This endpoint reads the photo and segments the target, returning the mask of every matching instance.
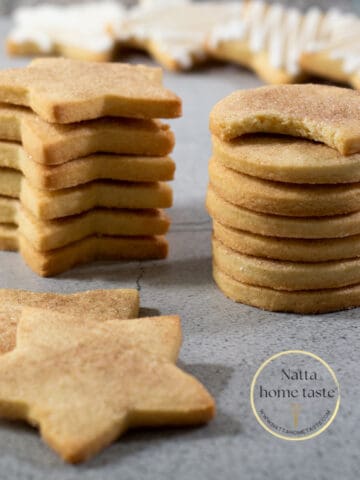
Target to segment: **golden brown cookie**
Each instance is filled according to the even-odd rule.
[[[0,169],[0,195],[13,198],[19,198],[22,204],[36,216],[42,219],[52,219],[79,214],[98,207],[119,209],[123,208],[136,209],[159,208],[169,208],[172,204],[172,189],[166,182],[152,182],[144,183],[130,182],[96,181],[75,187],[52,191],[39,189],[32,186],[29,181],[18,172],[10,169]]]
[[[302,185],[271,181],[245,175],[228,168],[224,167],[222,163],[213,158],[209,165],[209,174],[211,183],[218,193],[227,201],[248,209],[264,213],[279,215],[304,217],[311,216],[326,216],[344,214],[359,211],[359,204],[358,199],[360,191],[360,183],[327,185]]]
[[[44,293],[21,290],[0,289],[0,354],[5,353],[13,349],[16,344],[16,331],[23,307],[34,307],[44,309],[53,313],[57,312],[70,315],[73,320],[84,322],[101,322],[109,318],[118,319],[126,319],[138,317],[139,311],[139,294],[137,290],[131,289],[121,289],[93,290],[69,294]],[[86,311],[86,319],[82,318]]]
[[[215,237],[223,244],[227,247],[237,252],[255,257],[259,257],[296,262],[323,262],[333,260],[340,260],[360,257],[360,234],[342,238],[328,239],[300,239],[282,238],[259,235],[242,230],[236,229],[226,226],[213,219],[213,229]]]
[[[22,146],[13,142],[0,141],[0,168],[8,168],[19,170],[29,181],[33,186],[40,189],[55,190],[72,187],[97,180],[114,180],[136,182],[147,182],[166,181],[174,179],[175,163],[168,155],[164,157],[106,154],[95,154],[69,161],[63,164],[53,165],[45,165],[35,162],[30,156],[26,154]]]
[[[0,71],[0,101],[29,107],[46,121],[56,123],[72,123],[107,116],[138,118],[172,118],[181,116],[181,101],[176,95],[163,87],[161,70],[156,68],[115,63],[103,64],[58,58],[35,59],[28,67],[4,70]]]
[[[172,324],[176,334],[171,333],[168,317],[143,320],[130,326],[131,336],[126,321],[81,330],[86,332],[83,339],[76,329],[73,336],[68,330],[69,345],[63,345],[63,319],[50,313],[37,321],[32,311],[23,314],[19,327],[21,339],[17,348],[0,359],[0,414],[3,418],[24,420],[39,426],[43,438],[64,460],[74,463],[86,460],[114,441],[129,428],[142,426],[193,425],[204,423],[213,417],[215,408],[213,399],[203,386],[191,376],[182,372],[164,352],[164,336],[158,333],[164,329],[171,334],[166,335],[167,341],[175,345],[176,351],[178,343],[176,322]],[[152,324],[157,324],[156,330],[147,326]],[[52,325],[46,328],[49,316]],[[66,329],[71,329],[71,322],[67,322]]]
[[[283,85],[262,87],[255,89],[236,91],[216,104],[210,115],[210,127],[213,134],[226,141],[231,140],[248,133],[269,133],[284,134],[318,141],[338,150],[341,154],[346,155],[360,152],[360,92],[348,89],[330,86],[309,84],[305,85]]]
[[[360,153],[346,156],[342,155],[336,150],[325,145],[302,139],[277,135],[255,134],[245,136],[229,141],[224,141],[214,135],[212,136],[213,156],[225,166],[241,173],[269,180],[292,183],[315,184],[353,183],[360,181]]]
[[[14,241],[15,250],[19,250],[27,265],[36,273],[41,276],[53,276],[64,272],[76,266],[96,261],[100,261],[110,260],[114,261],[127,260],[158,260],[166,258],[168,254],[168,242],[164,236],[144,236],[140,237],[110,236],[90,236],[61,248],[45,252],[40,251],[35,249],[24,236],[18,235],[15,231],[16,237],[16,241]],[[14,232],[7,231],[9,238],[13,237]],[[8,237],[6,242],[11,242]],[[8,230],[3,226],[2,230]],[[0,236],[0,247],[2,246]]]
[[[48,165],[62,164],[74,159],[87,156],[99,152],[104,153],[156,156],[163,156],[168,154],[172,151],[175,142],[174,135],[169,126],[157,120],[145,119],[104,118],[67,125],[51,124],[43,120],[28,109],[0,103],[0,139],[21,142],[26,153],[36,162]]]
[[[213,258],[214,262],[222,271],[236,280],[247,284],[261,286],[278,290],[285,290],[289,291],[300,290],[309,290],[337,288],[351,285],[360,284],[360,258],[320,262],[293,262],[268,259],[242,254],[224,246],[219,240],[213,237]]]
[[[53,220],[42,220],[36,217],[17,200],[0,197],[0,224],[13,224],[17,226],[17,234],[26,237],[36,250],[43,251],[53,250],[94,235],[103,236],[149,236],[166,234],[170,225],[170,220],[161,210],[153,209],[112,209],[96,208],[82,214]]]
[[[260,308],[265,310],[306,314],[312,314],[323,313],[353,308],[360,306],[360,285],[356,285],[349,287],[319,290],[297,291],[279,291],[269,288],[255,286],[246,284],[235,280],[221,271],[215,263],[213,269],[214,280],[225,295],[235,301]]]
[[[208,189],[206,203],[207,209],[210,215],[219,222],[227,226],[265,236],[305,239],[328,239],[340,238],[360,234],[360,212],[356,212],[344,215],[317,217],[292,217],[264,214],[252,211],[238,206],[226,201],[216,192],[214,188],[210,185]]]

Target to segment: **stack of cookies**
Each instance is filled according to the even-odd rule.
[[[255,90],[237,91],[217,104],[211,114],[210,128],[213,135],[213,157],[210,163],[210,184],[207,199],[208,210],[214,221],[213,236],[213,258],[214,278],[223,292],[234,300],[269,310],[308,313],[331,311],[360,305],[360,210],[358,198],[360,191],[360,93],[346,89],[311,84],[303,85],[263,87]]]
[[[178,117],[181,113],[181,101],[177,96],[163,87],[161,69],[121,64],[103,64],[61,59],[43,59],[34,61],[26,68],[0,71],[0,129],[0,249],[20,250],[28,265],[39,275],[47,276],[62,272],[77,264],[99,259],[160,259],[166,257],[168,246],[165,238],[170,222],[161,209],[170,207],[172,203],[172,191],[166,182],[174,177],[175,165],[168,155],[174,147],[174,136],[169,127],[156,119]]]

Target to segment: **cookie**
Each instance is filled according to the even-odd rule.
[[[328,13],[328,23],[327,27],[319,39],[312,42],[302,53],[300,60],[301,67],[307,72],[313,75],[317,75],[341,83],[348,83],[356,88],[360,87],[360,72],[359,53],[357,47],[359,39],[359,32],[360,20],[358,16],[351,14],[344,14],[335,9],[331,9]]]
[[[174,180],[175,162],[169,157],[134,156],[110,154],[94,154],[61,164],[55,165],[43,165],[36,162],[26,153],[21,145],[11,142],[0,141],[0,168],[8,168],[20,171],[34,187],[39,189],[56,190],[72,187],[97,180],[114,180],[134,182],[146,182],[167,181]]]
[[[334,149],[322,144],[292,137],[260,134],[254,134],[245,136],[229,141],[222,141],[217,136],[212,136],[213,156],[225,166],[241,173],[273,181],[293,183],[319,184],[352,183],[360,181],[360,153],[344,156]]]
[[[155,68],[115,63],[108,63],[104,64],[57,58],[35,59],[29,66],[22,68],[16,68],[0,71],[0,101],[13,104],[29,107],[46,121],[57,123],[71,123],[107,116],[154,119],[158,118],[173,118],[181,116],[181,100],[173,93],[163,87],[161,69]]]
[[[220,22],[226,22],[241,11],[238,2],[230,2],[219,4],[212,2],[199,3],[181,0],[176,0],[169,2],[160,2],[142,3],[131,10],[123,22],[118,23],[118,27],[113,29],[115,36],[123,47],[130,47],[145,50],[158,62],[167,69],[178,71],[188,70],[207,59],[205,48],[205,40],[212,28]]]
[[[121,289],[93,290],[69,294],[44,293],[21,290],[0,289],[0,354],[5,353],[15,348],[16,342],[16,332],[21,313],[24,307],[34,307],[47,310],[46,316],[43,315],[41,320],[47,317],[47,313],[51,311],[54,315],[55,312],[71,315],[74,323],[81,320],[83,323],[88,322],[101,322],[109,318],[124,319],[134,318],[138,317],[139,311],[139,294],[137,290],[131,289]],[[86,320],[83,319],[84,312],[86,312]]]
[[[257,132],[283,134],[305,138],[321,142],[345,155],[356,153],[360,151],[360,132],[359,128],[360,114],[360,92],[337,87],[307,84],[308,85],[282,85],[261,87],[256,89],[236,91],[216,104],[210,115],[210,128],[213,134],[226,141],[232,140],[245,134]]]
[[[139,236],[135,237],[117,236],[90,236],[61,248],[45,252],[35,249],[25,237],[17,233],[14,240],[14,232],[3,225],[1,230],[5,232],[9,243],[12,235],[12,243],[14,250],[20,252],[26,264],[37,274],[44,277],[55,276],[79,265],[90,263],[96,261],[129,261],[156,260],[165,259],[168,254],[168,242],[164,236]],[[0,236],[0,247],[3,247],[2,242]]]
[[[344,215],[317,217],[292,217],[264,214],[252,211],[238,206],[228,202],[221,197],[210,184],[208,189],[206,201],[206,206],[209,213],[216,221],[221,223],[226,226],[260,235],[274,237],[305,239],[330,239],[341,238],[360,234],[360,211]]]
[[[125,17],[125,9],[119,4],[112,1],[107,1],[100,3],[73,4],[68,6],[63,5],[59,6],[44,4],[36,6],[16,8],[13,15],[14,26],[7,37],[6,48],[9,55],[49,55],[56,54],[70,58],[92,61],[111,61],[115,52],[115,42],[108,30],[109,26],[120,24]]]
[[[170,220],[161,210],[151,209],[140,210],[122,209],[94,209],[83,214],[54,220],[41,220],[36,217],[16,200],[0,197],[0,224],[15,224],[17,228],[17,234],[25,236],[35,249],[42,251],[53,250],[94,235],[103,236],[149,236],[166,234],[170,225]],[[5,204],[4,210],[1,205]]]
[[[172,189],[166,182],[134,183],[130,182],[96,181],[75,187],[53,191],[37,189],[31,185],[29,181],[18,172],[10,169],[0,169],[0,195],[15,198],[19,198],[22,204],[37,217],[43,219],[54,219],[79,214],[98,207],[119,209],[124,208],[130,209],[167,208],[172,207]]]
[[[328,216],[354,212],[359,210],[358,196],[360,192],[360,183],[327,185],[303,185],[269,181],[245,175],[225,167],[218,161],[212,159],[209,165],[210,180],[214,188],[225,200],[239,206],[262,213],[267,213],[277,215],[305,217],[310,216]]]
[[[237,252],[255,257],[259,257],[296,262],[324,262],[332,260],[340,260],[360,257],[360,235],[354,235],[342,238],[330,239],[298,239],[271,237],[259,235],[242,230],[235,229],[222,224],[214,219],[213,224],[214,236],[225,246]]]
[[[277,84],[286,83],[293,83],[306,80],[309,70],[302,68],[302,54],[308,50],[313,50],[315,45],[322,45],[334,39],[340,38],[347,32],[357,30],[359,25],[359,20],[355,15],[345,14],[333,8],[324,13],[316,7],[312,7],[303,13],[295,8],[290,8],[278,3],[272,4],[257,0],[244,2],[241,13],[229,21],[215,26],[207,39],[206,46],[208,53],[215,58],[236,63],[254,70],[265,82]]]
[[[68,331],[69,345],[63,345],[63,319],[48,311],[45,318],[41,313],[39,321],[35,321],[31,312],[24,313],[19,326],[19,332],[30,332],[21,335],[21,341],[17,348],[0,359],[0,415],[11,420],[24,420],[39,427],[42,437],[65,461],[75,463],[86,460],[114,441],[129,428],[142,426],[151,427],[169,425],[195,425],[207,422],[214,416],[215,402],[207,391],[197,380],[174,365],[174,358],[167,358],[164,354],[164,335],[158,334],[164,329],[171,334],[166,334],[167,342],[178,345],[177,324],[172,324],[176,332],[172,335],[168,317],[143,320],[135,324],[123,321],[88,329],[81,329],[85,334],[84,339],[76,330],[76,338]],[[155,334],[152,324],[158,324]],[[69,320],[65,329],[72,328]]]
[[[301,291],[279,291],[269,288],[255,286],[240,282],[235,280],[221,271],[217,265],[213,265],[213,272],[214,278],[218,286],[226,296],[235,301],[260,308],[265,310],[304,314],[311,314],[324,313],[353,308],[360,306],[360,285],[356,285],[348,287],[329,289]]]
[[[280,4],[271,4],[256,0],[244,2],[241,13],[228,21],[215,27],[207,39],[207,50],[212,56],[221,60],[231,61],[252,69],[265,81],[269,83],[293,83],[305,78],[299,64],[300,53],[312,42],[317,38],[323,15],[319,9],[314,7],[310,9],[303,15],[299,9],[289,8]]]
[[[360,258],[319,262],[293,262],[268,259],[242,254],[226,247],[217,239],[213,237],[213,260],[220,270],[240,282],[252,285],[261,286],[278,290],[286,290],[290,291],[299,290],[309,290],[337,288],[356,284],[360,284]]]
[[[103,153],[160,156],[168,155],[173,149],[175,141],[174,136],[168,125],[164,124],[157,120],[126,119],[116,118],[105,118],[69,125],[50,124],[40,118],[28,109],[4,104],[0,104],[0,139],[21,142],[27,154],[36,162],[49,165],[60,164],[99,152]]]
[[[21,312],[17,327],[16,347],[20,347],[30,344],[34,347],[47,347],[50,342],[54,348],[65,348],[87,342],[93,341],[94,333],[100,333],[105,343],[111,340],[112,331],[116,336],[119,331],[123,337],[127,339],[128,345],[142,349],[155,356],[175,363],[179,355],[182,341],[181,321],[177,315],[138,318],[132,317],[123,318],[108,316],[101,313],[100,318],[95,319],[89,318],[82,313],[53,311],[43,307],[37,307],[25,306]],[[58,335],[60,327],[62,329],[63,335]]]

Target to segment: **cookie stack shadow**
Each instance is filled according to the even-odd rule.
[[[166,118],[179,116],[181,109],[180,99],[162,87],[160,69],[110,64],[103,67],[105,77],[107,68],[114,79],[111,93],[113,97],[103,115],[95,113],[99,101],[96,92],[90,94],[84,109],[81,105],[81,85],[79,85],[80,100],[76,97],[70,110],[72,117],[47,120],[47,114],[39,115],[29,108],[7,104],[0,104],[0,249],[19,250],[29,266],[39,275],[50,276],[66,271],[76,265],[99,259],[112,260],[130,260],[161,259],[167,257],[168,247],[166,236],[171,222],[163,210],[172,206],[172,190],[167,182],[174,178],[175,164],[169,156],[176,140],[169,126],[152,117],[155,111]],[[55,96],[56,85],[51,86],[51,76],[67,70],[76,83],[77,75],[95,84],[107,84],[94,70],[99,68],[91,63],[49,59],[36,61],[25,69],[19,70],[19,77],[23,73],[29,89],[34,81],[50,79],[49,91]],[[67,108],[70,86],[64,85],[64,93],[59,92],[60,106]],[[141,84],[145,94],[137,93]]]
[[[213,273],[215,281],[223,292],[233,300],[268,310],[302,313],[316,313],[360,306],[360,205],[358,200],[360,192],[360,153],[344,155],[334,148],[306,139],[270,133],[255,133],[242,135],[232,139],[226,139],[222,129],[227,128],[234,117],[233,112],[223,115],[226,99],[220,109],[218,104],[214,109],[211,123],[213,151],[209,166],[210,182],[207,195],[207,209],[213,220]],[[216,116],[229,120],[226,126]],[[229,112],[236,103],[228,102]],[[317,86],[320,96],[322,88],[339,89]],[[276,89],[271,94],[276,99]],[[237,123],[238,128],[242,120]]]

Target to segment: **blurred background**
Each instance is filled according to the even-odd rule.
[[[277,0],[275,1],[292,6],[297,6],[304,9],[314,5],[320,6],[325,9],[330,7],[335,6],[345,11],[355,11],[360,14],[360,0],[344,0],[340,1],[332,0]],[[9,14],[16,7],[20,5],[33,5],[41,3],[63,4],[80,3],[88,1],[86,0],[76,0],[76,3],[72,0],[0,0],[0,14]],[[120,2],[128,6],[135,2],[131,0],[123,0]],[[101,0],[98,2],[101,3]]]

